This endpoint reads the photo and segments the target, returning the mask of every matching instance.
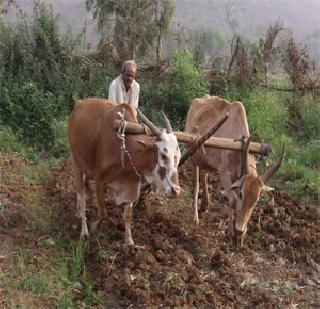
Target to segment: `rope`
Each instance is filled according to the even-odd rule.
[[[117,114],[120,116],[121,120],[121,124],[119,125],[117,137],[118,136],[120,140],[120,147],[121,165],[123,169],[124,167],[124,159],[126,153],[128,157],[131,165],[136,175],[141,179],[141,175],[140,175],[132,161],[132,158],[129,152],[126,148],[125,139],[125,131],[127,123],[128,122],[124,119],[124,115],[125,111],[123,108],[122,113],[120,112]]]

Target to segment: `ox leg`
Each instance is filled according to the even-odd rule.
[[[123,215],[123,218],[125,226],[125,245],[134,245],[134,244],[131,233],[131,229],[132,213],[132,209],[133,203],[125,203],[125,207]]]
[[[208,173],[204,171],[201,173],[200,180],[200,185],[202,189],[201,209],[201,212],[206,212],[208,211],[209,199],[208,182]]]
[[[92,230],[95,231],[101,223],[106,217],[106,211],[104,203],[104,177],[100,175],[96,177],[96,189],[98,205],[98,220],[93,223],[92,226]]]
[[[76,216],[81,219],[81,237],[85,236],[89,236],[88,227],[87,229],[86,214],[85,215],[86,207],[86,198],[85,187],[83,179],[83,174],[78,167],[75,162],[72,158],[73,170],[74,172],[75,186],[77,197],[76,212]]]
[[[193,173],[194,178],[193,197],[193,202],[194,216],[193,221],[197,224],[199,224],[198,208],[198,204],[199,186],[199,166],[195,165],[194,166]]]
[[[83,180],[87,196],[88,196],[88,199],[92,198],[92,192],[89,181],[89,177],[88,177],[85,175],[83,175]]]

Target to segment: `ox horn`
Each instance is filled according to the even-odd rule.
[[[277,172],[281,165],[283,161],[285,152],[285,145],[283,142],[282,151],[279,160],[271,167],[261,176],[262,181],[265,183],[272,178],[273,175]]]
[[[156,137],[160,138],[161,133],[160,129],[155,126],[138,108],[137,110],[138,114],[142,121],[144,123],[149,127],[151,131]]]
[[[242,163],[241,172],[241,176],[244,176],[248,174],[249,168],[248,163],[249,147],[253,134],[251,134],[247,139],[246,141],[244,137],[243,136],[242,145]]]
[[[172,133],[173,131],[169,120],[163,111],[161,111],[161,113],[164,119],[166,129],[168,134]]]

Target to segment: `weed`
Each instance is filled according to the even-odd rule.
[[[66,309],[77,308],[77,306],[73,303],[71,298],[66,294],[68,293],[65,293],[63,297],[58,301],[57,306],[58,309]]]
[[[144,284],[144,289],[149,291],[150,289],[149,275],[150,274],[146,272],[145,274],[141,276],[141,278]]]
[[[170,294],[170,290],[172,286],[176,286],[177,284],[177,282],[176,281],[180,279],[180,277],[179,273],[171,272],[170,271],[167,275],[163,285],[167,296]]]
[[[83,273],[84,267],[85,251],[87,247],[87,242],[83,240],[82,240],[78,242],[74,244],[73,244],[72,248],[71,267],[71,279],[74,280],[78,279]]]
[[[199,248],[197,248],[196,251],[195,255],[197,259],[197,260],[201,261],[205,259],[207,256],[205,252],[204,252]]]
[[[24,291],[36,293],[34,294],[42,294],[49,293],[49,285],[46,276],[40,273],[36,273],[24,272],[18,284],[18,288]]]
[[[97,258],[96,256],[97,262],[99,262],[100,263],[106,260],[110,260],[111,257],[110,256],[107,251],[101,248],[100,248],[97,254]]]

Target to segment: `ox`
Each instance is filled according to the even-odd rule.
[[[123,145],[121,139],[114,128],[114,120],[124,114],[124,121],[137,123],[134,110],[127,104],[119,105],[107,100],[99,99],[88,99],[77,101],[68,122],[68,137],[74,170],[75,186],[77,197],[77,216],[82,219],[81,236],[89,236],[86,220],[86,184],[88,179],[95,180],[98,205],[98,220],[93,223],[92,227],[94,231],[106,216],[106,212],[104,204],[104,194],[105,188],[109,189],[116,205],[124,204],[125,208],[123,215],[125,226],[125,245],[134,245],[131,234],[132,204],[138,199],[142,176],[150,184],[175,196],[180,195],[180,189],[177,169],[181,155],[177,140],[174,134],[169,121],[163,113],[166,129],[159,129],[142,114],[140,113],[142,120],[150,129],[155,136],[137,135],[125,135]]]
[[[206,211],[209,203],[207,172],[214,170],[218,172],[220,184],[224,189],[224,195],[228,196],[228,201],[231,208],[229,222],[229,232],[232,237],[235,247],[242,246],[247,229],[247,225],[252,213],[253,207],[258,202],[261,192],[273,190],[265,184],[278,170],[283,160],[284,154],[284,146],[280,159],[261,176],[257,175],[255,156],[249,153],[249,145],[250,141],[248,124],[245,109],[241,102],[235,102],[231,103],[218,97],[205,95],[203,98],[193,100],[189,109],[187,116],[185,131],[194,133],[196,129],[199,134],[205,133],[211,125],[223,115],[229,111],[229,117],[227,120],[213,136],[218,137],[228,138],[236,140],[245,139],[244,154],[239,151],[224,150],[218,149],[206,148],[205,151],[200,149],[193,155],[194,177],[194,198],[193,202],[194,212],[194,221],[199,224],[198,211],[198,204],[199,182],[202,189],[201,211]]]

